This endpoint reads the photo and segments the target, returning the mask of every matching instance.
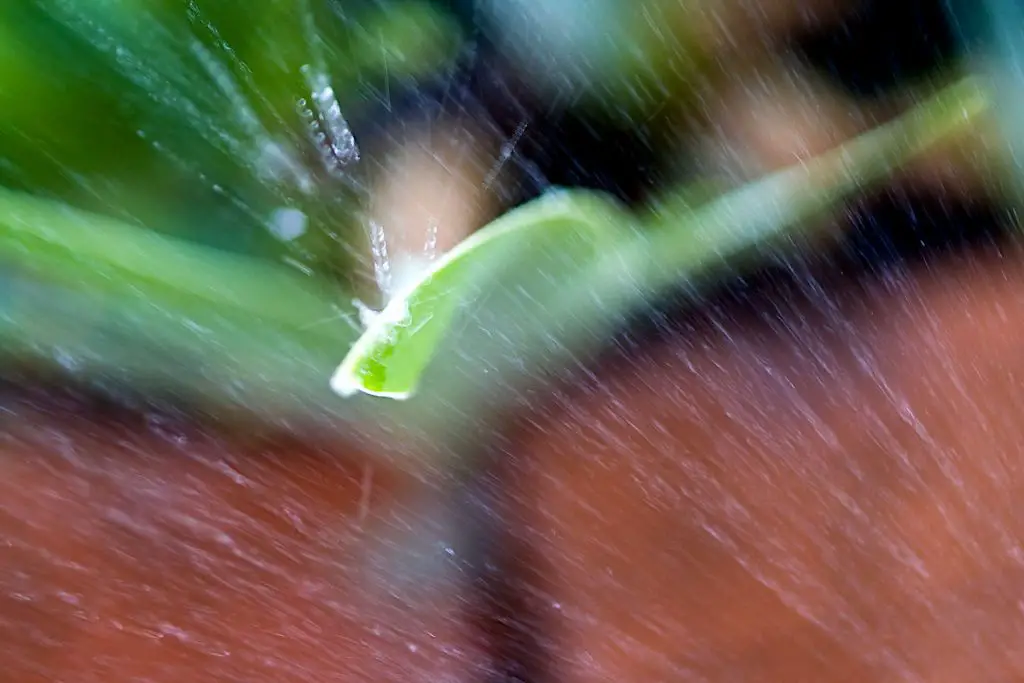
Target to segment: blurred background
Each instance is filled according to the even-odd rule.
[[[949,138],[821,219],[839,239],[822,245],[827,272],[883,272],[888,263],[1000,240],[1017,227],[1022,7],[1009,0],[12,0],[0,4],[0,381],[4,469],[0,490],[0,563],[0,638],[0,681],[200,680],[467,680],[466,663],[497,659],[507,681],[534,655],[530,643],[503,647],[516,601],[486,587],[522,538],[505,534],[506,510],[496,503],[508,470],[477,472],[477,452],[579,454],[588,419],[604,425],[619,458],[682,447],[646,437],[675,419],[631,394],[646,376],[628,361],[608,371],[626,379],[596,418],[551,388],[486,405],[425,400],[400,403],[334,396],[328,378],[375,313],[432,262],[493,219],[556,188],[591,188],[641,213],[694,188],[712,194],[735,189],[776,169],[800,164],[905,113],[932,91],[972,73],[995,83],[992,112],[964,134]],[[569,465],[536,478],[556,491],[535,506],[546,511],[578,498],[598,510],[606,499],[632,513],[569,517],[570,530],[525,525],[529,543],[601,539],[602,524],[622,519],[616,542],[661,559],[661,537],[629,527],[629,517],[681,499],[653,459],[644,466],[653,484],[617,498],[613,492],[643,478],[627,471],[600,488],[602,466],[578,476]],[[750,655],[780,680],[870,680],[862,669],[775,669],[762,638],[776,627],[773,596],[717,623],[724,642],[750,624]],[[644,626],[630,632],[634,649],[609,645],[603,660],[650,673],[687,632]],[[928,330],[930,311],[905,312],[924,290],[956,310],[958,286],[902,287],[898,277],[890,318]],[[849,645],[898,680],[921,680],[888,659],[886,620],[835,633],[881,634]],[[607,345],[637,358],[664,326],[657,311]],[[507,437],[487,419],[541,421],[548,402],[559,407],[537,438]],[[787,400],[765,394],[754,419],[776,447],[788,438],[768,415]],[[592,590],[620,596],[590,624],[613,624],[631,604],[612,577]],[[798,503],[809,508],[861,475],[842,470]],[[566,551],[562,571],[581,586],[605,576]],[[966,380],[949,391],[966,400],[988,395],[972,360]],[[728,272],[714,286],[739,299],[759,280]],[[1012,464],[979,477],[1010,499]],[[445,571],[464,551],[475,598]],[[998,267],[978,266],[986,287],[1012,301]],[[484,310],[470,322],[500,336],[504,312]],[[937,595],[956,572],[975,578],[982,570],[958,566],[919,594]],[[477,599],[499,614],[466,623],[461,611]],[[881,535],[938,527],[939,512]],[[831,650],[815,640],[808,661],[828,662]],[[740,367],[757,352],[726,336],[715,348],[748,349]],[[678,571],[667,571],[646,596],[677,583]],[[684,351],[646,364],[679,369]],[[759,335],[726,313],[724,329]],[[708,610],[685,597],[686,614],[702,619]],[[813,548],[829,548],[833,536],[811,534]],[[845,385],[817,400],[859,395]],[[1009,625],[987,644],[1015,642]],[[704,355],[703,377],[714,377],[716,358]],[[928,339],[898,353],[919,359]],[[917,654],[944,651],[937,636]],[[944,499],[970,506],[954,486]],[[814,315],[785,318],[796,329]],[[841,383],[827,371],[808,379]],[[879,458],[876,471],[900,469]],[[764,481],[783,470],[764,465]]]

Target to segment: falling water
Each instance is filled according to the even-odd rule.
[[[6,654],[0,681],[65,680],[80,682],[214,680],[230,682],[479,680],[478,625],[466,613],[508,599],[511,613],[492,615],[494,632],[535,631],[558,674],[517,680],[664,680],[967,681],[989,683],[1021,679],[1024,630],[1024,517],[1017,493],[1024,487],[1024,367],[1019,341],[1024,311],[1024,253],[1012,241],[965,254],[935,251],[920,263],[886,262],[901,221],[913,223],[908,242],[921,242],[955,217],[915,206],[901,218],[879,212],[846,221],[882,234],[864,269],[826,256],[810,265],[780,258],[765,276],[736,282],[693,305],[689,290],[607,342],[602,361],[578,365],[565,383],[521,390],[502,385],[486,349],[507,349],[502,362],[529,370],[520,346],[525,324],[564,283],[567,260],[552,247],[534,259],[538,274],[526,286],[473,307],[430,380],[473,381],[508,400],[499,426],[480,420],[473,404],[445,399],[423,409],[470,425],[452,442],[413,429],[365,438],[354,428],[326,447],[261,441],[153,413],[137,424],[69,400],[85,417],[32,396],[0,401],[0,646]],[[119,105],[106,108],[142,152],[109,171],[88,158],[53,161],[61,181],[29,189],[131,216],[140,227],[163,221],[223,246],[258,233],[269,253],[309,276],[334,254],[357,248],[384,300],[404,283],[396,229],[353,212],[373,149],[354,108],[374,97],[322,35],[356,0],[294,0],[294,17],[274,16],[239,36],[210,1],[37,0],[42,11],[130,87]],[[566,45],[598,56],[618,18],[635,16],[632,3],[483,2],[524,36],[534,65],[566,64]],[[581,177],[585,151],[553,134],[549,150],[535,143],[550,120],[511,121],[484,186],[513,177],[532,191]],[[299,379],[276,392],[298,393],[306,376],[326,384],[328,374],[270,334],[262,356],[230,343],[213,364],[198,354],[175,356],[171,371],[207,379],[205,387],[244,392],[212,366],[235,359],[252,378],[270,374],[258,361],[296,355]],[[149,334],[170,314],[139,295],[131,307],[110,305],[73,332],[96,346]],[[4,274],[2,296],[72,315],[79,300]],[[107,129],[75,92],[54,119]],[[446,225],[428,217],[426,232],[412,243],[427,262],[437,259]],[[153,343],[115,371],[147,377],[162,346]],[[507,597],[502,574],[517,562],[526,567],[509,580],[524,604],[544,604],[543,619]],[[531,74],[559,88],[600,69],[597,60],[565,81],[555,72]],[[430,463],[411,474],[390,462],[388,448]],[[210,315],[178,325],[201,337],[223,322]],[[89,365],[62,346],[53,359],[71,372]],[[29,136],[35,158],[55,155],[60,145]],[[0,170],[7,179],[25,170],[0,147]],[[572,172],[556,169],[545,153],[567,151]],[[755,19],[777,3],[738,2]],[[626,10],[588,24],[586,15],[603,6]],[[90,88],[117,90],[83,66]],[[531,654],[514,643],[497,654],[526,659]],[[278,3],[239,3],[255,16]],[[724,10],[704,18],[708,27],[729,22]],[[364,326],[377,311],[354,301]],[[487,468],[471,471],[477,452],[490,456]],[[299,38],[288,48],[276,42],[291,31]],[[115,333],[94,330],[116,317]],[[399,90],[391,63],[386,86]]]

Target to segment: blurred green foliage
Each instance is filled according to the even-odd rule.
[[[27,366],[69,374],[94,385],[149,395],[168,394],[210,407],[231,406],[285,420],[325,409],[330,371],[357,335],[346,285],[360,237],[364,163],[357,162],[346,121],[373,114],[389,87],[436,73],[450,64],[461,44],[458,28],[426,0],[19,0],[0,4],[0,348],[5,374]]]
[[[21,0],[0,5],[0,184],[118,217],[141,226],[230,250],[292,261],[324,273],[345,273],[346,245],[360,200],[359,165],[348,168],[343,176],[329,172],[311,117],[335,104],[346,120],[375,105],[390,81],[415,78],[442,68],[458,48],[458,30],[425,2],[349,0]],[[271,228],[275,210],[283,207],[300,210],[307,216],[306,232],[297,240],[280,240]],[[325,101],[318,111],[316,97],[329,84],[337,102]]]
[[[530,74],[530,86],[551,100],[573,100],[575,105],[625,123],[649,120],[669,103],[692,103],[695,87],[707,75],[715,60],[700,29],[699,15],[716,11],[716,2],[684,0],[480,0],[480,12],[486,16],[495,42],[523,71]]]

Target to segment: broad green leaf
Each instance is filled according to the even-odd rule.
[[[73,286],[88,283],[107,288],[143,287],[163,290],[165,298],[198,300],[231,309],[252,317],[269,319],[288,327],[302,327],[314,324],[330,312],[332,303],[325,289],[314,280],[291,275],[288,271],[257,260],[221,252],[164,236],[54,202],[0,189],[0,262],[33,272],[50,281],[60,281]]]
[[[337,426],[357,407],[329,402],[330,389],[322,379],[337,365],[336,348],[352,344],[357,336],[352,308],[332,285],[282,267],[177,240],[39,198],[0,189],[0,348],[5,372],[25,368],[72,377],[122,394],[128,392],[147,398],[183,398],[214,413],[241,411],[270,421],[313,420]]]
[[[332,378],[332,388],[343,397],[361,393],[401,399],[414,395],[422,373],[456,319],[460,304],[478,297],[500,269],[508,269],[523,257],[522,245],[587,255],[569,285],[552,291],[543,319],[557,325],[566,320],[562,334],[590,334],[672,284],[706,278],[753,255],[766,244],[795,241],[808,219],[827,210],[854,192],[886,177],[892,169],[928,147],[968,127],[987,106],[987,99],[972,79],[965,79],[946,88],[897,119],[807,163],[782,170],[695,207],[685,202],[662,202],[661,211],[648,212],[639,231],[636,219],[594,193],[563,193],[531,203],[493,222],[450,253],[408,290],[396,297],[352,348]]]

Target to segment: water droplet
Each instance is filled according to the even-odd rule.
[[[370,233],[371,250],[373,261],[375,279],[380,291],[385,294],[389,294],[391,290],[391,265],[388,253],[387,243],[383,226],[375,221],[370,221],[369,225]]]
[[[306,232],[308,223],[307,215],[298,209],[290,208],[280,208],[272,212],[268,226],[271,232],[279,239],[286,241],[291,241],[300,237]]]

